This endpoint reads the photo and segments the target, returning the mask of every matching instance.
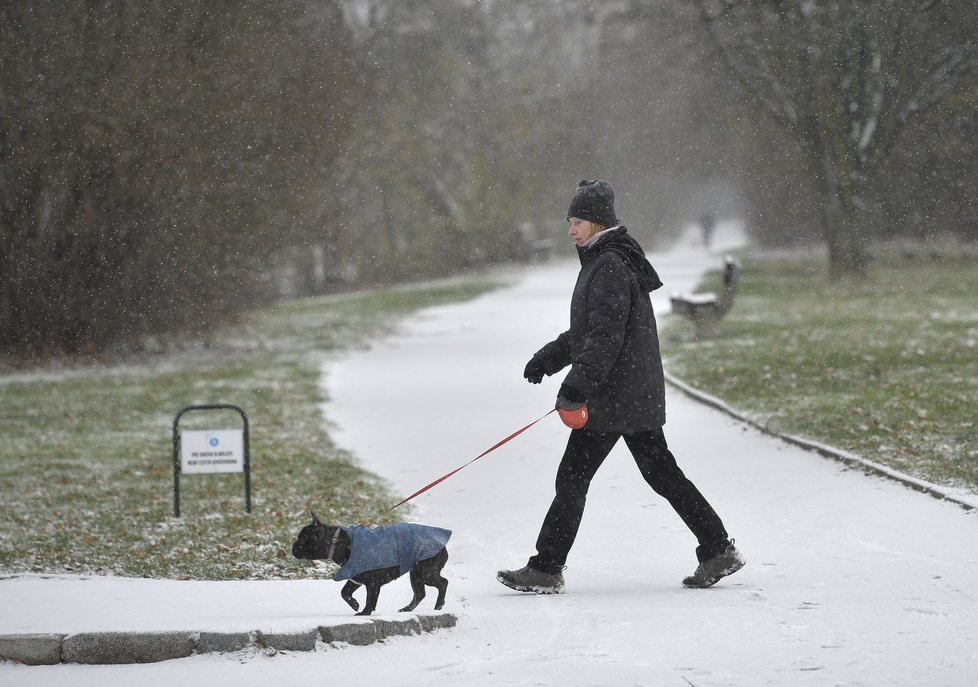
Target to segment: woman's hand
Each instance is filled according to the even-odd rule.
[[[557,409],[572,410],[577,410],[586,405],[586,399],[584,395],[576,389],[565,384],[562,384],[558,393],[556,405]]]
[[[526,365],[523,376],[529,382],[533,384],[538,384],[542,382],[542,380],[546,373],[543,363],[535,355]]]
[[[588,412],[584,395],[576,389],[565,384],[561,384],[556,403],[556,408],[563,423],[572,429],[580,429],[588,423]]]

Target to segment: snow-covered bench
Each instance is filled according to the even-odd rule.
[[[724,258],[723,290],[719,296],[713,293],[687,294],[671,294],[672,312],[692,320],[695,327],[695,339],[703,339],[715,335],[717,323],[729,312],[734,302],[741,269],[739,263],[729,255]]]
[[[518,234],[524,249],[524,253],[526,261],[537,261],[544,262],[549,259],[553,248],[553,241],[548,238],[540,238],[534,224],[530,223],[523,223],[518,229]]]

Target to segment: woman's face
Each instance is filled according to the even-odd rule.
[[[578,246],[583,246],[597,231],[598,227],[589,221],[574,217],[569,218],[569,230],[568,232],[570,236]]]

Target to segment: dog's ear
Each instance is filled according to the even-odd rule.
[[[312,524],[316,526],[322,525],[319,519],[313,511],[312,514]]]

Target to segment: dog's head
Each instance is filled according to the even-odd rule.
[[[338,539],[343,530],[338,527],[327,526],[321,523],[317,516],[313,513],[311,523],[302,528],[292,547],[293,556],[298,559],[319,560],[332,560]]]

